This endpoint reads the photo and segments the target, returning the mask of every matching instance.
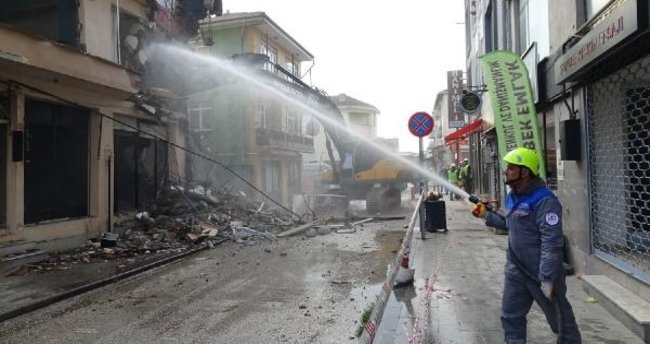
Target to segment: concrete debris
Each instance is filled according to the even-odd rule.
[[[316,230],[317,234],[322,235],[327,235],[331,233],[331,231],[329,227],[317,227]]]
[[[352,223],[351,226],[355,226],[360,225],[367,222],[373,221],[373,218],[371,217],[367,218],[366,218],[362,220]]]
[[[278,233],[278,237],[284,237],[294,235],[300,233],[317,226],[326,222],[327,220],[326,218],[322,218],[294,228],[290,229],[279,234]]]
[[[64,251],[39,252],[39,255],[21,254],[39,258],[31,260],[22,257],[10,265],[5,265],[0,275],[18,275],[31,272],[40,272],[69,269],[73,265],[116,260],[116,267],[131,265],[135,262],[151,259],[155,256],[176,254],[192,248],[196,245],[205,245],[212,248],[217,244],[229,239],[245,245],[254,245],[261,239],[271,240],[308,231],[307,236],[325,235],[335,231],[339,233],[355,233],[354,226],[374,219],[368,218],[352,223],[347,222],[360,219],[349,214],[344,218],[335,218],[323,216],[305,224],[296,219],[292,215],[268,202],[257,201],[237,189],[231,192],[215,191],[204,184],[197,183],[185,185],[175,185],[166,187],[160,190],[155,201],[136,212],[116,214],[115,220],[112,230],[90,240],[82,246]],[[287,256],[283,251],[279,256]]]
[[[242,240],[246,240],[252,237],[260,237],[268,239],[273,240],[277,238],[275,235],[261,231],[256,230],[248,227],[234,225],[230,227],[232,231],[234,238]]]
[[[297,225],[293,218],[285,211],[252,199],[241,192],[216,192],[204,186],[183,186],[177,185],[164,188],[159,192],[156,201],[137,212],[117,214],[113,230],[90,240],[84,245],[71,250],[44,252],[34,261],[23,258],[34,255],[27,254],[15,255],[6,259],[16,258],[10,267],[7,263],[0,273],[2,276],[18,275],[28,272],[41,272],[68,269],[69,265],[117,260],[143,260],[146,255],[168,255],[190,249],[196,245],[206,245],[210,247],[229,239],[251,245],[260,239],[275,240],[277,234]]]

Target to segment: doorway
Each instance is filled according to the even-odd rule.
[[[32,224],[47,220],[84,217],[88,214],[88,143],[89,110],[28,99],[25,103],[26,143],[25,148],[25,191],[24,200],[25,208],[24,219],[26,224]]]

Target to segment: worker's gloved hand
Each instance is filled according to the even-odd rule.
[[[541,284],[541,289],[545,297],[552,301],[554,297],[554,287],[552,282],[550,281],[543,281]]]
[[[471,214],[478,218],[485,218],[486,216],[486,212],[487,212],[485,204],[481,202],[477,202]]]

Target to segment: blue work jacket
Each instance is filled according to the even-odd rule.
[[[558,198],[541,182],[518,195],[510,191],[506,199],[505,216],[488,211],[486,218],[486,224],[492,227],[508,231],[509,246],[526,270],[540,281],[555,281],[563,271],[563,254],[564,238],[562,226],[562,208]],[[509,251],[506,266],[506,273],[511,273],[519,270]]]

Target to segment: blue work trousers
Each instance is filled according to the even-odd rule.
[[[534,300],[541,307],[553,332],[559,334],[557,343],[581,344],[581,338],[571,306],[566,297],[566,285],[563,277],[555,283],[554,292],[555,297],[553,302],[544,296],[539,284],[517,271],[508,271],[505,275],[505,282],[502,303],[502,310],[501,321],[505,336],[505,343],[510,344],[526,344],[527,322],[526,317],[530,310]]]

